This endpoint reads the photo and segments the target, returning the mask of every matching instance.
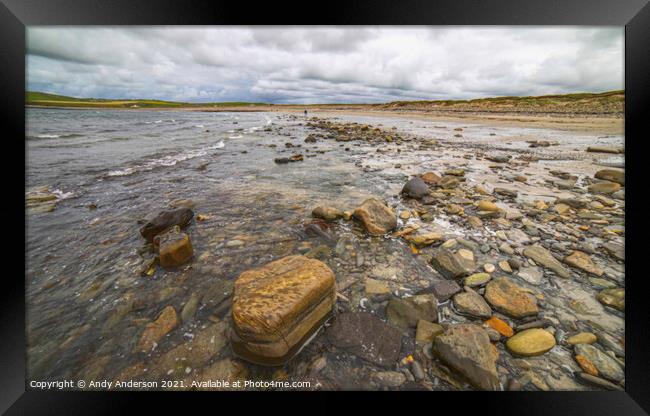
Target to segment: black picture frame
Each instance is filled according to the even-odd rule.
[[[214,399],[214,394],[194,393],[158,394],[25,391],[25,311],[23,279],[27,254],[21,255],[18,236],[25,234],[24,196],[25,180],[24,136],[25,132],[25,25],[166,25],[170,24],[363,25],[604,25],[625,26],[625,76],[626,216],[631,226],[626,227],[626,278],[627,305],[626,312],[626,392],[470,393],[437,394],[433,397],[422,398],[424,393],[407,392],[406,406],[423,398],[425,411],[436,411],[429,405],[435,401],[436,410],[452,406],[454,414],[474,405],[484,413],[539,415],[543,414],[640,415],[650,411],[650,363],[647,326],[650,319],[650,307],[642,282],[648,278],[643,273],[646,227],[643,215],[645,144],[650,138],[648,127],[650,116],[650,7],[647,0],[552,0],[543,1],[525,0],[362,1],[296,2],[265,2],[101,0],[0,0],[0,72],[2,128],[5,138],[5,159],[1,165],[7,202],[0,206],[0,214],[5,226],[2,262],[8,269],[1,278],[0,343],[0,410],[9,414],[69,414],[114,413],[131,409],[133,399],[154,399],[160,405],[182,405],[185,400]],[[360,403],[386,403],[392,395],[382,393],[356,395]],[[331,401],[332,393],[323,393],[329,396],[318,398],[324,410],[338,411]],[[261,403],[266,407],[290,399],[267,394]],[[251,401],[242,393],[227,393],[241,401]],[[292,395],[305,399],[305,393]]]

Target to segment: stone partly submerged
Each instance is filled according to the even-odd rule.
[[[313,217],[322,219],[328,221],[334,221],[340,219],[344,217],[344,213],[337,208],[328,206],[317,206],[312,212]]]
[[[445,364],[457,371],[475,387],[482,390],[496,391],[500,389],[496,366],[496,361],[498,357],[498,352],[493,346],[486,331],[482,328],[473,324],[458,324],[450,326],[443,334],[436,336],[433,343],[433,351]]]
[[[622,148],[617,147],[597,146],[590,146],[587,148],[587,152],[601,153],[605,153],[618,154],[624,153],[624,149]]]
[[[169,268],[179,266],[189,261],[193,255],[193,249],[188,235],[180,231],[180,227],[176,226],[169,231],[163,234],[156,236],[154,240],[154,245],[158,246],[159,257],[161,266]]]
[[[620,311],[624,312],[625,308],[625,289],[621,288],[609,288],[601,291],[597,296],[597,300],[604,305],[614,308]]]
[[[538,328],[532,328],[520,332],[509,338],[505,345],[509,351],[516,355],[529,357],[541,355],[551,350],[556,345],[556,341],[554,336],[546,330]]]
[[[177,314],[175,310],[172,306],[168,306],[162,310],[162,311],[156,320],[147,325],[136,347],[136,351],[143,351],[147,352],[152,350],[163,337],[176,327],[179,323]]]
[[[386,323],[374,315],[364,312],[355,313],[349,312],[338,315],[326,332],[327,338],[332,345],[349,352],[365,360],[383,367],[391,367],[396,363],[400,356],[402,341],[402,336],[399,330]]]
[[[430,294],[423,294],[404,299],[395,298],[390,300],[386,308],[386,314],[390,322],[402,328],[416,327],[419,320],[424,320],[432,322],[437,322],[438,318],[437,301],[434,295]]]
[[[474,260],[444,248],[440,248],[432,255],[431,263],[434,268],[445,277],[449,279],[454,279],[464,277],[470,275],[475,270],[476,265]]]
[[[188,208],[178,208],[178,209],[162,211],[155,217],[144,225],[140,230],[141,235],[149,242],[152,242],[155,236],[175,226],[184,227],[190,222],[194,215],[193,211]]]
[[[561,277],[566,278],[570,277],[569,271],[546,249],[538,245],[533,245],[525,248],[523,253],[526,257],[530,258],[538,264],[554,272]]]
[[[613,358],[594,346],[587,344],[577,344],[574,348],[576,354],[587,358],[597,369],[600,376],[613,381],[618,382],[624,379],[625,375],[623,367]]]
[[[428,195],[429,195],[429,187],[421,177],[414,177],[406,183],[401,191],[403,195],[416,199],[420,199]]]
[[[604,169],[597,172],[596,171],[595,178],[608,181],[615,182],[623,186],[625,185],[625,172],[620,170],[610,169]]]
[[[479,294],[473,291],[469,291],[465,292],[459,293],[453,297],[453,305],[460,314],[480,318],[490,318],[492,314],[491,308]]]
[[[509,278],[503,277],[491,281],[487,284],[485,292],[485,298],[494,308],[503,313],[514,318],[522,318],[530,316],[536,316],[539,311],[535,297],[516,284]]]
[[[314,334],[331,315],[335,300],[335,275],[328,266],[320,261],[302,256],[289,256],[267,264],[262,267],[244,272],[235,280],[232,307],[233,330],[231,334],[231,341],[234,353],[241,358],[261,365],[282,365],[295,356]]]
[[[355,218],[362,222],[369,234],[380,235],[388,233],[397,227],[397,219],[395,211],[376,198],[370,198],[361,203],[363,204],[355,209],[353,214]]]
[[[588,186],[588,191],[592,193],[611,194],[620,190],[621,186],[619,183],[607,181],[601,181]]]
[[[583,252],[575,250],[563,260],[564,262],[575,268],[581,269],[587,272],[595,275],[601,277],[604,273],[604,271],[596,265],[594,264],[589,255]]]

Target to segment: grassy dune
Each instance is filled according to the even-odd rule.
[[[499,97],[468,100],[413,101],[399,101],[381,105],[382,108],[400,110],[421,110],[467,112],[514,112],[549,113],[598,114],[623,114],[624,108],[624,90],[618,90],[600,93],[580,93],[556,95],[513,97]]]

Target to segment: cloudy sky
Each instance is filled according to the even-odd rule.
[[[28,89],[78,97],[115,98],[148,98],[195,102],[224,101],[246,101],[284,103],[374,102],[421,99],[460,99],[512,95],[536,95],[575,92],[596,92],[623,88],[623,28],[610,27],[243,27],[40,27],[28,27],[27,76]]]

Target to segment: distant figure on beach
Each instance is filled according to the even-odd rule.
[[[307,115],[307,111],[305,108],[304,112],[305,118]]]

